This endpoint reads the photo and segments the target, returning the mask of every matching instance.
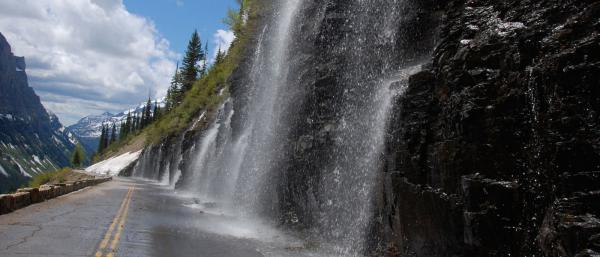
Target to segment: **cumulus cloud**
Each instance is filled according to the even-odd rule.
[[[214,52],[212,62],[216,57],[218,48],[219,49],[220,48],[222,52],[227,52],[228,50],[235,38],[234,32],[230,30],[225,30],[219,29],[213,36],[213,42],[215,46],[215,50]]]
[[[51,0],[19,0],[17,5],[14,1],[0,1],[0,33],[4,34],[11,45],[15,54],[26,57],[28,74],[31,84],[40,96],[45,106],[57,114],[65,124],[69,124],[86,115],[109,111],[118,112],[144,100],[150,91],[162,96],[168,86],[178,55],[169,49],[169,42],[160,36],[152,21],[128,12],[121,0],[81,0],[73,1]]]

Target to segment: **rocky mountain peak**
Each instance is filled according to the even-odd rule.
[[[0,192],[12,189],[26,181],[30,177],[38,173],[49,171],[69,164],[69,155],[77,140],[74,136],[65,131],[57,116],[47,111],[42,104],[34,89],[29,86],[26,71],[25,57],[15,57],[5,37],[0,32],[0,166],[4,172],[0,176]]]

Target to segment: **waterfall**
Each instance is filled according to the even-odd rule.
[[[374,202],[380,174],[383,169],[386,142],[392,108],[407,86],[409,77],[420,70],[431,49],[414,43],[408,34],[414,30],[415,21],[420,21],[418,9],[410,0],[370,0],[327,2],[300,0],[279,0],[274,4],[272,18],[266,19],[258,31],[249,69],[244,71],[244,85],[237,85],[231,97],[214,114],[206,113],[206,120],[211,122],[194,143],[183,172],[179,170],[182,154],[168,156],[164,169],[171,185],[175,185],[181,175],[182,185],[176,190],[183,190],[195,196],[199,203],[219,207],[222,211],[241,218],[257,220],[292,231],[308,245],[318,241],[315,247],[305,247],[307,252],[318,251],[318,256],[356,257],[370,255],[369,239],[375,218]],[[152,158],[144,154],[141,161],[147,163],[152,166]],[[280,252],[273,256],[288,256]],[[180,149],[182,140],[176,147]]]
[[[251,79],[252,97],[248,106],[249,110],[240,141],[249,144],[243,148],[243,152],[239,152],[237,158],[242,158],[242,163],[233,172],[240,177],[235,194],[238,204],[244,206],[243,211],[249,215],[253,215],[264,210],[267,203],[275,201],[272,196],[276,194],[270,181],[279,160],[277,154],[281,149],[278,141],[283,135],[281,129],[286,121],[281,116],[280,110],[291,104],[285,96],[283,90],[286,86],[288,71],[288,59],[290,39],[297,10],[301,4],[302,0],[292,0],[288,1],[281,1],[277,9],[278,10],[269,27],[265,27],[265,31],[269,36],[267,40],[261,37],[253,63]]]

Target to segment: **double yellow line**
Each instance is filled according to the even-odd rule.
[[[94,256],[95,257],[102,257],[104,252],[108,251],[107,257],[114,257],[114,253],[118,244],[120,238],[127,218],[129,207],[135,187],[130,187],[119,209],[108,230],[100,244]],[[110,239],[116,227],[116,232],[112,240],[112,242]],[[110,247],[108,246],[110,241]]]

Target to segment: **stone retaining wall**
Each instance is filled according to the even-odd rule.
[[[0,195],[0,215],[9,213],[32,204],[38,203],[85,188],[86,187],[93,186],[112,180],[112,177],[100,178],[84,180],[66,184],[61,184],[43,185],[38,188],[23,188],[12,194],[4,194]]]

